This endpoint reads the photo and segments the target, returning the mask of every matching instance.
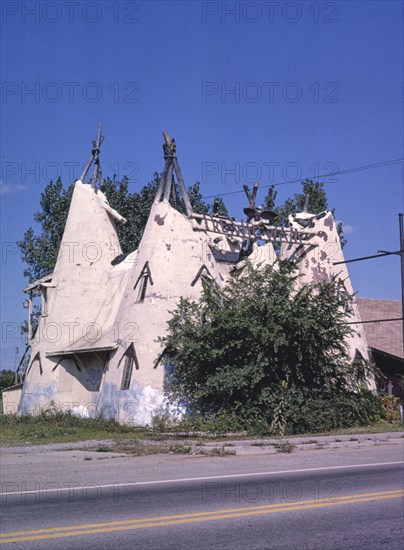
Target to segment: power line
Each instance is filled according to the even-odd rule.
[[[381,252],[381,250],[379,254],[373,255],[346,260],[337,262],[333,262],[333,265],[337,265],[351,263],[365,260],[383,257],[390,255],[400,255],[401,253],[400,251],[390,252]]]
[[[314,177],[315,179],[319,179],[331,176],[339,175],[372,169],[387,166],[403,163],[404,158],[399,158],[372,164],[355,167],[343,170],[335,171],[326,174],[322,174]],[[260,189],[279,186],[294,183],[299,183],[304,180],[309,178],[301,177],[294,180],[290,180],[282,182],[260,186]],[[203,197],[203,199],[215,198],[215,197],[231,195],[244,193],[244,190],[237,190],[224,193],[220,193]]]
[[[400,250],[392,252],[390,251],[378,251],[378,254],[364,257],[356,258],[350,260],[338,262],[334,262],[333,265],[337,265],[366,260],[373,259],[390,255],[399,255],[401,262],[401,303],[402,317],[399,319],[387,319],[390,320],[402,320],[402,340],[403,352],[404,350],[404,217],[403,213],[399,213],[399,230],[400,246]],[[371,322],[375,322],[373,321],[365,321],[362,323]],[[378,322],[384,322],[388,320],[381,320]],[[355,324],[353,323],[346,323],[349,324]]]
[[[353,321],[347,322],[344,324],[357,324],[376,323],[387,322],[398,321],[402,321],[403,319],[401,316],[400,318],[380,319],[371,320],[361,321]]]

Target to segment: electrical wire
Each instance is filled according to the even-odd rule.
[[[387,166],[403,163],[404,162],[404,158],[399,158],[372,164],[355,167],[343,170],[334,171],[329,173],[316,176],[316,179],[324,178],[330,176],[346,174],[366,170]],[[299,183],[304,180],[309,178],[300,177],[300,178],[277,183],[260,186],[260,189],[275,187],[288,184],[295,183]],[[224,193],[220,193],[212,195],[204,196],[203,199],[206,199],[218,197],[231,195],[244,193],[244,190],[237,190]]]

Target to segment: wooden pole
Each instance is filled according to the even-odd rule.
[[[85,179],[93,161],[94,161],[94,165],[93,174],[91,182],[92,186],[95,187],[96,180],[102,178],[102,174],[100,166],[99,155],[99,150],[101,145],[104,140],[104,136],[102,136],[102,128],[101,123],[99,123],[97,137],[96,141],[92,141],[93,147],[91,156],[86,164],[80,177],[80,181],[84,182]]]
[[[171,162],[170,165],[168,169],[164,194],[164,201],[169,202],[170,198],[172,184],[173,178],[173,165]]]
[[[32,338],[32,292],[29,292],[29,298],[28,317],[28,340],[29,342]]]
[[[213,221],[228,223],[228,224],[243,227],[250,227],[254,229],[260,229],[262,225],[266,226],[267,230],[276,230],[280,232],[289,233],[294,231],[306,235],[310,235],[314,236],[317,235],[317,231],[313,231],[305,229],[301,231],[286,227],[263,224],[262,222],[255,222],[251,223],[240,221],[242,222],[238,222],[224,217],[213,216],[206,214],[192,213],[191,217],[193,218],[205,220],[215,222]]]
[[[90,158],[84,168],[82,173],[80,177],[80,182],[81,180],[84,184],[85,177],[86,177],[90,167],[94,158],[94,157],[93,153]]]
[[[172,160],[175,172],[177,176],[178,181],[184,201],[187,214],[189,217],[192,216],[193,212],[192,208],[187,191],[185,185],[185,184],[179,165],[178,161],[176,157],[175,156]]]
[[[167,157],[165,164],[160,180],[154,201],[155,203],[160,202],[163,194],[163,190],[165,189],[165,181],[166,183],[168,169],[171,163],[171,159]]]
[[[97,137],[93,151],[93,157],[94,161],[93,172],[91,184],[94,189],[96,186],[97,179],[99,179],[100,167],[100,161],[99,157],[100,147],[103,140],[101,125],[99,122]]]

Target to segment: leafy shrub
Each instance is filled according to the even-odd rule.
[[[161,340],[165,347],[165,361],[174,366],[166,375],[165,388],[173,403],[184,400],[192,417],[203,416],[222,433],[239,430],[247,430],[252,433],[281,435],[309,431],[314,432],[366,423],[380,416],[380,407],[374,396],[361,389],[372,370],[367,363],[351,364],[346,345],[347,336],[353,332],[346,322],[346,308],[349,297],[341,289],[339,279],[298,289],[294,264],[280,259],[276,265],[254,268],[248,263],[243,273],[230,281],[224,290],[218,290],[213,284],[205,283],[202,299],[198,302],[182,299],[168,324],[169,328],[167,336]]]
[[[287,433],[292,434],[306,433],[309,432],[313,433],[364,425],[377,421],[381,418],[381,409],[380,402],[373,393],[364,389],[356,393],[348,393],[331,395],[325,398],[318,392],[306,392],[296,395],[296,400],[294,404],[290,406],[288,413],[287,428]]]
[[[378,396],[378,400],[380,404],[381,410],[381,418],[389,422],[395,422],[400,421],[400,411],[399,407],[400,401],[399,397],[393,396],[386,394],[382,394]]]

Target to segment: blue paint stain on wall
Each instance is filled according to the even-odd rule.
[[[110,383],[104,383],[100,397],[98,407],[98,412],[100,416],[109,419],[113,419],[122,423],[137,425],[151,425],[155,412],[161,404],[163,397],[159,391],[149,386],[142,386],[137,382],[133,382],[129,390],[120,390],[116,384]]]
[[[31,393],[27,393],[27,383],[24,383],[21,399],[18,409],[18,413],[23,414],[33,413],[32,414],[38,413],[43,406],[44,402],[49,404],[51,402],[57,391],[57,381],[55,380],[48,386],[43,386],[39,384],[35,385]]]
[[[86,378],[87,382],[88,382],[93,386],[98,386],[101,378],[101,371],[96,369],[90,368],[87,373]]]

